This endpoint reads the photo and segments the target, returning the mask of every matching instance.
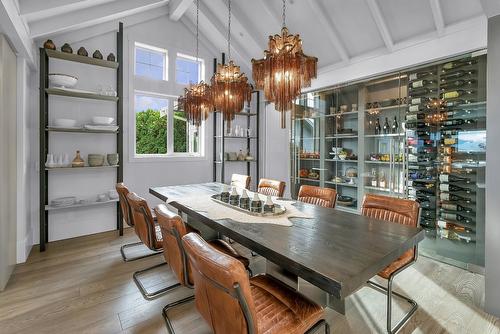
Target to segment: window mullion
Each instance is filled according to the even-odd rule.
[[[174,138],[174,134],[173,136],[174,128],[174,110],[173,105],[174,105],[173,101],[169,101],[168,111],[167,118],[167,154],[173,154],[174,152],[174,142],[173,144]]]

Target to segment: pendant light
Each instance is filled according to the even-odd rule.
[[[310,86],[311,80],[317,76],[317,66],[318,58],[305,55],[302,49],[302,41],[299,35],[290,35],[286,26],[286,0],[282,0],[282,24],[281,35],[269,36],[268,50],[264,50],[264,58],[258,60],[252,59],[252,72],[255,85],[257,89],[263,89],[267,100],[275,103],[275,109],[281,113],[281,127],[286,128],[286,111],[292,110],[293,104],[293,100],[299,96],[302,88]]]
[[[194,84],[190,83],[189,87],[184,89],[184,96],[179,97],[178,102],[179,108],[183,109],[187,116],[188,122],[196,126],[200,126],[202,122],[208,118],[209,114],[213,109],[212,96],[211,87],[202,80],[198,83]],[[196,61],[198,64],[199,58],[199,0],[196,0]]]
[[[245,101],[250,102],[252,89],[245,74],[241,72],[240,67],[236,65],[231,58],[231,0],[228,0],[228,57],[229,61],[228,64],[217,64],[217,70],[214,74],[211,81],[214,107],[223,114],[223,118],[227,125],[227,131],[229,132],[231,128],[231,122],[235,119],[235,114],[243,109]]]

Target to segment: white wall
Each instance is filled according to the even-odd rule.
[[[133,77],[133,46],[136,41],[167,49],[169,53],[169,67],[174,70],[175,56],[177,52],[194,55],[195,39],[193,35],[182,23],[170,21],[166,15],[153,20],[125,28],[124,35],[124,156],[120,158],[124,166],[124,181],[131,190],[148,199],[152,206],[160,202],[148,193],[148,188],[152,186],[207,182],[212,181],[212,146],[211,119],[207,123],[205,134],[207,142],[204,159],[167,161],[163,160],[154,162],[148,160],[144,162],[136,162],[130,154],[133,141],[133,95],[134,84]],[[116,228],[116,210],[114,205],[49,213],[49,241],[112,230]],[[49,200],[56,197],[72,195],[88,198],[114,188],[117,172],[113,170],[87,171],[68,171],[50,172],[49,177]],[[86,161],[89,153],[109,153],[116,152],[115,138],[111,135],[95,135],[54,133],[49,138],[51,153],[69,153],[71,160],[78,148]],[[116,104],[109,102],[67,99],[60,97],[49,97],[49,121],[57,117],[75,118],[82,123],[89,122],[92,115],[98,115],[115,117]],[[75,75],[79,78],[77,89],[96,90],[98,85],[110,85],[115,88],[115,71],[51,59],[50,73],[63,73]],[[116,33],[112,32],[86,40],[71,42],[74,53],[81,46],[85,47],[90,55],[98,48],[105,58],[110,51],[116,54]],[[201,45],[200,50],[200,57],[205,59],[207,78],[211,76],[214,55]],[[34,242],[38,244],[39,234],[38,218],[32,217]],[[169,85],[165,94],[182,94],[182,88],[174,85]],[[60,46],[68,40],[76,40],[71,35],[65,34],[63,40],[53,39],[56,45]],[[38,194],[33,205],[38,211]],[[170,70],[169,80],[175,79]],[[38,113],[38,107],[32,111]],[[36,139],[32,144],[37,145]]]

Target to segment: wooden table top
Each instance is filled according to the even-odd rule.
[[[347,212],[296,202],[297,209],[312,215],[314,219],[292,218],[293,226],[289,227],[270,224],[240,223],[229,219],[214,221],[204,216],[202,212],[195,212],[186,205],[176,202],[168,202],[168,198],[206,194],[208,196],[218,193],[222,190],[222,183],[206,183],[180,186],[154,187],[150,188],[150,193],[197,220],[259,254],[274,263],[339,298],[344,298],[363,286],[366,282],[409,249],[425,238],[423,229],[378,220]]]

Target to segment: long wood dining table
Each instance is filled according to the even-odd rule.
[[[178,199],[204,195],[209,196],[220,193],[224,187],[222,183],[211,183],[158,187],[151,187],[148,192],[186,215],[192,220],[200,222],[215,231],[230,238],[267,259],[266,272],[282,280],[300,290],[299,284],[300,278],[325,292],[325,305],[345,314],[345,298],[365,285],[367,281],[399,257],[407,250],[417,245],[424,237],[424,229],[373,219],[360,215],[298,202],[294,205],[302,212],[309,214],[314,218],[290,218],[294,226],[284,226],[265,223],[242,223],[230,219],[212,220],[202,213],[195,211],[186,203]]]

